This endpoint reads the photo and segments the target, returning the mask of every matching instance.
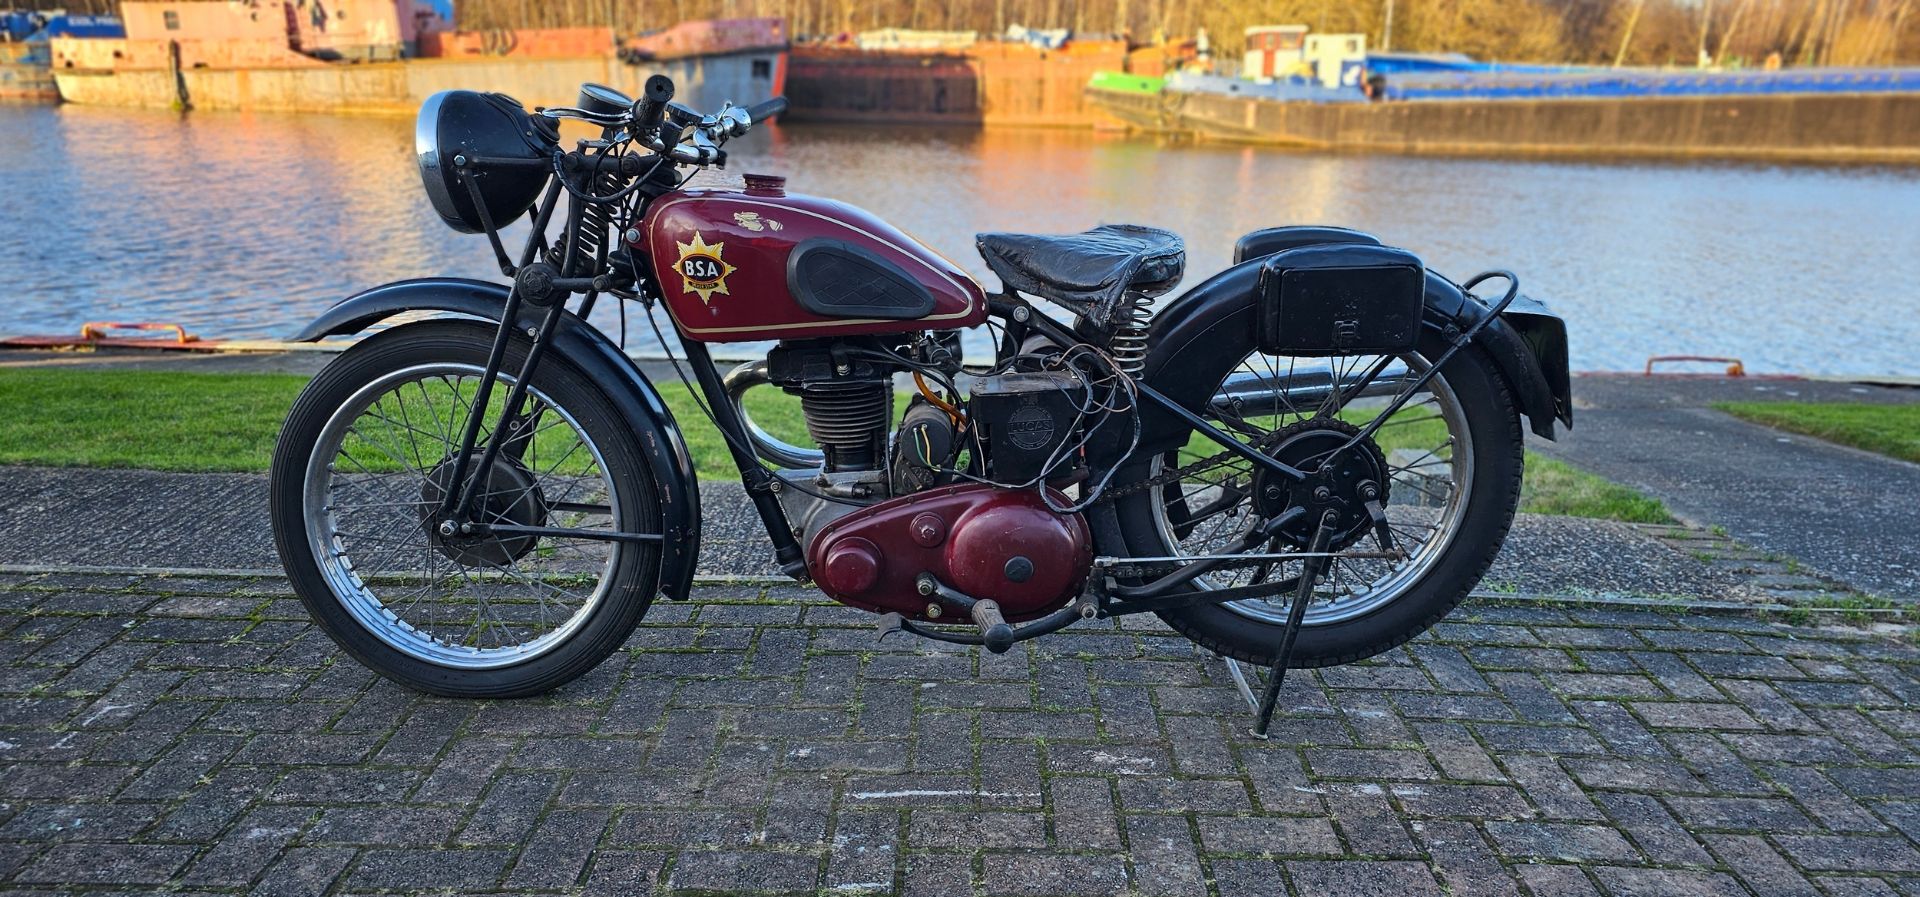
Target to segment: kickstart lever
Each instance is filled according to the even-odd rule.
[[[973,599],[942,583],[933,574],[924,573],[917,579],[917,590],[924,596],[935,598],[941,604],[967,614],[980,630],[983,645],[991,652],[998,654],[1007,652],[1015,642],[1013,628],[1005,621],[998,603],[991,599]]]

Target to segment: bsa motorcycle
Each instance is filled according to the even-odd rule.
[[[704,114],[674,102],[672,81],[655,75],[638,100],[590,83],[572,107],[527,110],[503,94],[445,91],[426,101],[417,120],[418,167],[432,208],[455,230],[486,236],[508,284],[446,276],[389,283],[341,301],[295,338],[310,341],[394,322],[344,351],[298,396],[272,459],[271,510],[279,556],[314,620],[347,652],[382,675],[428,693],[478,698],[538,695],[577,678],[619,647],[658,596],[688,599],[700,545],[700,491],[680,425],[647,375],[587,316],[603,300],[639,303],[700,413],[725,444],[780,570],[843,603],[881,615],[879,630],[1000,651],[1080,622],[1150,612],[1206,650],[1269,669],[1259,728],[1264,730],[1285,669],[1352,662],[1400,645],[1442,618],[1471,591],[1499,550],[1514,515],[1522,474],[1523,418],[1541,438],[1572,422],[1564,323],[1500,270],[1455,283],[1368,234],[1334,227],[1273,227],[1240,237],[1232,266],[1165,300],[1185,271],[1181,238],[1150,226],[1106,225],[1073,235],[980,233],[976,246],[1001,285],[991,293],[948,260],[857,207],[788,190],[783,178],[749,173],[737,189],[687,188],[692,172],[725,165],[727,142],[786,109],[785,99]],[[742,398],[760,388],[796,396],[812,444],[795,444],[754,422]],[[722,372],[708,344],[773,341],[764,358]],[[960,334],[979,327],[995,349],[990,360],[963,356]],[[525,218],[528,236],[511,256],[501,231]],[[681,352],[661,334],[654,311],[664,310]],[[565,145],[561,124],[588,134]]]

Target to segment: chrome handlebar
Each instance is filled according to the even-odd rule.
[[[578,120],[604,127],[618,127],[631,121],[631,111],[617,114],[595,112],[577,107],[547,107],[537,110],[537,115],[556,120],[567,119]]]
[[[702,116],[685,128],[683,141],[669,146],[664,144],[660,127],[645,135],[630,134],[626,129],[634,125],[632,105],[619,112],[602,112],[575,107],[549,107],[536,113],[552,120],[578,120],[614,132],[609,139],[618,142],[631,139],[679,164],[710,165],[723,158],[721,147],[727,140],[745,134],[754,123],[749,111],[728,101],[718,112]]]

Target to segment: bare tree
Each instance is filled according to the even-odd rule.
[[[1718,64],[1755,63],[1773,53],[1802,64],[1881,65],[1920,63],[1920,0],[1728,0],[1712,6],[1712,0],[1393,0],[1392,47],[1409,52],[1463,52],[1484,59],[1637,65],[1691,63],[1706,49]],[[801,38],[888,26],[1001,33],[1010,24],[1128,34],[1138,42],[1192,35],[1204,27],[1223,56],[1237,55],[1241,35],[1248,26],[1297,23],[1325,32],[1360,32],[1376,47],[1384,46],[1388,26],[1384,0],[931,0],[459,0],[457,27],[472,30],[609,26],[623,33],[661,28],[685,19],[781,16]],[[117,0],[16,0],[15,5],[95,15],[117,13]]]

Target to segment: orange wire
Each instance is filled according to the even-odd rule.
[[[912,375],[921,395],[938,408],[946,413],[957,427],[965,427],[965,417],[957,408],[934,393],[920,373],[916,372]]]

